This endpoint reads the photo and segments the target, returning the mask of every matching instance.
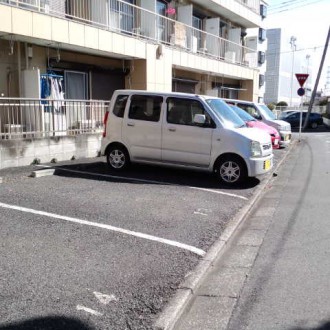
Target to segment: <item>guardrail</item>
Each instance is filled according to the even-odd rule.
[[[0,98],[0,139],[20,139],[43,138],[59,136],[69,136],[81,134],[100,134],[103,130],[103,122],[104,114],[109,105],[110,101],[88,100],[58,100],[14,98]]]
[[[174,19],[176,14],[167,14],[169,17],[164,16],[121,0],[91,0],[87,1],[77,0],[58,1],[46,0],[0,0],[0,3],[41,12],[50,15],[73,20],[125,35],[158,43],[162,43],[175,48],[215,59],[248,67],[255,68],[258,66],[257,52],[253,49],[248,48],[220,37],[192,27]],[[257,4],[259,0],[239,0],[246,5],[256,2]]]

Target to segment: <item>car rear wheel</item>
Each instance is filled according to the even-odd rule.
[[[315,129],[319,126],[318,125],[316,122],[313,122],[311,125],[312,128]]]
[[[109,148],[106,155],[108,165],[109,165],[111,169],[117,171],[121,171],[128,167],[128,166],[130,162],[128,153],[124,147],[116,145],[114,145]]]
[[[235,185],[245,180],[247,176],[247,171],[245,163],[240,158],[236,157],[227,157],[218,162],[218,163],[215,170],[216,170],[218,176],[223,183],[230,185]]]

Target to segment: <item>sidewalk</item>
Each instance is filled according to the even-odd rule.
[[[236,216],[227,227],[219,239],[201,262],[193,274],[189,275],[178,291],[176,296],[171,301],[155,323],[155,328],[165,330],[219,330],[226,329],[233,310],[240,295],[241,290],[257,255],[276,207],[273,200],[259,209],[259,203],[265,192],[269,190],[275,179],[277,186],[281,187],[288,179],[284,177],[277,177],[276,173],[280,170],[281,166],[298,142],[294,140],[283,157],[275,166],[272,172],[264,180],[250,201]],[[237,240],[242,228],[244,228],[244,234]]]

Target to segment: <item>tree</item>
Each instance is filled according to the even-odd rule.
[[[275,109],[276,105],[274,103],[270,103],[266,106],[272,111]]]
[[[288,106],[287,102],[283,101],[281,101],[277,103],[276,106],[283,107],[284,107]]]

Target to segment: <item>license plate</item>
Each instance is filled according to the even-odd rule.
[[[279,141],[280,140],[276,139],[274,141],[274,145],[278,145]]]
[[[271,167],[271,160],[266,160],[264,163],[264,168],[265,170],[269,170]]]

